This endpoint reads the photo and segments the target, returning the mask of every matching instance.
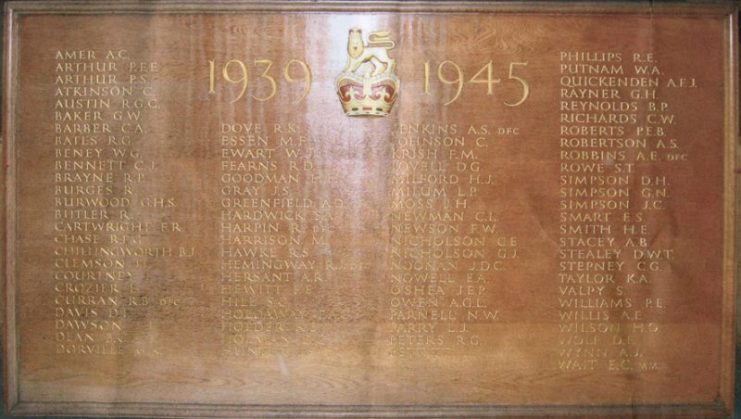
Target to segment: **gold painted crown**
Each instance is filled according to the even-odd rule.
[[[381,74],[375,77],[370,78],[353,74],[355,73],[343,72],[337,80],[337,91],[345,114],[349,116],[385,116],[389,114],[398,95],[399,87],[399,80],[393,73],[389,74]]]
[[[391,38],[389,31],[377,31],[370,33],[366,41],[360,28],[351,28],[348,33],[348,40],[347,47],[348,59],[344,69],[336,81],[336,88],[345,114],[349,116],[383,116],[388,115],[398,95],[400,84],[395,72],[396,61],[388,53],[395,47],[395,43]]]

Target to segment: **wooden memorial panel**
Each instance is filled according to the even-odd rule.
[[[5,401],[11,414],[166,416],[330,416],[657,415],[724,416],[732,410],[734,334],[734,160],[737,130],[736,3],[522,3],[9,1],[6,5],[3,105],[5,216]]]

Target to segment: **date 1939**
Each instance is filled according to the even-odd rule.
[[[263,102],[274,98],[285,91],[294,95],[293,103],[297,104],[304,100],[311,91],[313,78],[311,69],[305,61],[297,59],[291,59],[284,63],[279,63],[281,75],[275,76],[275,62],[270,59],[261,58],[250,61],[234,59],[219,64],[216,60],[208,60],[208,93],[216,95],[218,84],[226,84],[231,91],[231,103],[247,98]],[[513,97],[500,99],[503,104],[510,107],[516,107],[526,102],[530,95],[530,83],[519,74],[527,67],[528,62],[509,62],[507,75],[505,79],[494,77],[495,71],[493,61],[488,61],[468,79],[461,65],[451,60],[444,60],[437,63],[427,61],[423,64],[422,73],[423,80],[422,85],[424,95],[441,94],[443,89],[435,89],[436,84],[440,87],[451,86],[454,90],[442,105],[448,106],[460,99],[468,85],[480,85],[487,95],[496,97],[494,88],[508,83],[516,86],[517,92]],[[301,92],[295,93],[284,84],[301,83]],[[260,94],[250,91],[254,87]],[[250,79],[254,73],[254,81]],[[260,84],[256,88],[252,84]]]

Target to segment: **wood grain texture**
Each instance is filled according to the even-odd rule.
[[[576,417],[655,416],[723,417],[732,411],[736,316],[738,171],[739,164],[737,6],[735,2],[666,3],[588,2],[267,2],[99,1],[32,2],[13,1],[6,3],[3,106],[4,257],[5,398],[10,413],[20,415],[319,417],[539,417],[545,415]],[[386,294],[370,284],[382,280],[383,266],[388,266],[392,234],[375,226],[392,223],[382,206],[392,190],[391,152],[379,139],[393,138],[395,120],[434,120],[483,125],[494,117],[481,109],[502,109],[477,96],[455,110],[420,97],[421,106],[409,101],[424,58],[462,57],[467,76],[494,54],[526,60],[542,86],[527,100],[531,109],[547,109],[528,132],[534,138],[555,137],[553,96],[557,91],[552,62],[537,62],[563,46],[552,38],[564,34],[584,51],[592,47],[625,51],[656,46],[672,72],[681,64],[703,74],[704,81],[719,89],[699,97],[700,106],[688,106],[673,96],[684,117],[681,129],[695,133],[706,122],[705,133],[724,142],[708,146],[708,160],[695,162],[688,173],[674,171],[691,206],[677,205],[676,217],[684,221],[705,210],[690,227],[664,218],[671,237],[656,234],[655,240],[671,242],[685,257],[673,264],[682,287],[668,292],[676,306],[664,321],[666,342],[647,342],[650,351],[672,366],[659,375],[580,373],[564,374],[546,363],[556,341],[555,304],[522,280],[545,286],[554,281],[556,264],[543,262],[553,250],[558,227],[551,220],[549,190],[557,190],[557,177],[539,179],[538,187],[517,189],[525,179],[533,185],[534,167],[551,174],[558,163],[536,143],[521,145],[502,142],[497,153],[489,151],[482,162],[497,162],[502,188],[516,193],[488,192],[478,205],[500,208],[504,226],[535,245],[525,251],[534,263],[515,263],[519,280],[496,286],[506,312],[526,313],[527,321],[514,315],[496,326],[477,325],[489,345],[457,356],[426,355],[401,359],[388,356],[385,343],[393,333],[382,314],[391,307]],[[108,28],[125,48],[162,63],[166,75],[155,79],[165,107],[145,120],[157,141],[142,146],[147,153],[169,159],[155,174],[158,180],[142,186],[147,195],[173,193],[190,208],[175,213],[192,228],[185,238],[206,253],[202,260],[148,264],[135,274],[163,280],[145,285],[152,295],[167,296],[183,286],[183,297],[205,301],[190,312],[163,306],[144,309],[125,323],[136,341],[171,342],[164,357],[129,357],[91,360],[85,357],[61,359],[49,354],[49,337],[37,332],[53,322],[53,316],[31,300],[51,301],[54,293],[33,279],[48,277],[52,258],[46,253],[53,183],[46,168],[53,160],[53,150],[35,145],[34,138],[51,138],[50,126],[33,124],[35,109],[51,109],[46,73],[26,70],[53,66],[49,53],[63,41],[103,51]],[[270,358],[230,362],[218,354],[218,291],[196,291],[195,283],[218,273],[218,207],[210,194],[221,187],[215,174],[219,146],[198,140],[216,136],[219,121],[260,120],[271,121],[297,120],[318,141],[315,174],[340,176],[339,186],[303,185],[290,191],[295,196],[339,198],[350,204],[347,212],[334,209],[330,214],[351,232],[334,236],[316,253],[335,261],[366,263],[358,272],[329,274],[325,280],[332,287],[315,298],[293,297],[289,303],[310,312],[345,313],[348,319],[317,321],[319,345],[309,339]],[[310,30],[361,20],[365,12],[391,27],[400,48],[393,51],[402,81],[402,96],[389,119],[357,120],[333,114],[338,106],[332,86],[340,58],[325,46],[346,43]],[[210,56],[226,61],[248,50],[250,59],[269,57],[279,66],[293,58],[305,59],[321,89],[297,106],[281,96],[263,108],[254,103],[237,112],[225,101],[214,106],[202,89],[206,79],[202,70]],[[679,39],[695,52],[703,42],[682,35],[686,29],[708,42],[707,69],[660,44]],[[155,243],[176,248],[184,243],[176,238],[151,236]],[[134,215],[155,223],[168,216],[141,210]],[[502,126],[524,124],[521,116],[503,117]],[[491,23],[499,24],[496,30],[471,30]],[[702,270],[720,283],[702,282]],[[254,28],[259,27],[259,46],[239,39],[258,39]],[[288,33],[303,42],[285,41]],[[704,149],[693,141],[693,154]],[[622,27],[623,38],[610,36]],[[694,344],[681,347],[686,335]],[[694,238],[708,236],[708,246]],[[695,181],[706,175],[708,185]],[[248,91],[259,97],[265,90]]]
[[[738,26],[738,14],[734,13],[728,16],[726,23],[726,31],[725,36],[726,42],[725,49],[730,51],[724,70],[727,76],[726,81],[727,86],[726,95],[727,99],[726,112],[727,147],[726,152],[726,171],[727,185],[725,189],[728,197],[725,206],[727,212],[725,226],[726,235],[724,242],[727,249],[725,257],[728,264],[724,270],[724,294],[726,298],[724,305],[724,327],[725,332],[721,344],[724,349],[721,355],[721,363],[728,366],[723,375],[721,385],[721,396],[727,411],[732,412],[734,408],[736,354],[735,349],[736,335],[738,326],[737,319],[737,307],[738,299],[733,297],[738,295],[736,270],[738,266],[739,256],[739,248],[737,244],[738,208],[738,198],[730,198],[738,190],[736,171],[739,166],[737,162],[738,148],[734,149],[741,141],[741,129],[739,125],[738,110],[730,111],[739,107],[739,94],[738,77],[732,76],[739,74],[738,64],[739,60],[738,35],[734,33]]]
[[[7,244],[15,241],[15,225],[8,216],[16,211],[13,205],[15,201],[14,197],[15,189],[14,185],[5,181],[14,175],[12,171],[13,164],[14,146],[13,141],[7,140],[14,137],[14,102],[11,95],[7,93],[16,90],[12,67],[15,62],[14,56],[16,46],[13,35],[15,30],[14,14],[11,10],[10,6],[6,4],[4,16],[3,51],[3,70],[2,74],[4,86],[2,124],[4,141],[3,142],[3,169],[2,173],[3,217],[6,221],[3,225],[2,231],[3,241],[3,254],[0,264],[4,273],[3,289],[4,295],[3,323],[4,331],[3,357],[5,364],[3,369],[4,381],[4,402],[9,410],[19,403],[17,388],[18,386],[15,317],[15,256],[14,247]]]

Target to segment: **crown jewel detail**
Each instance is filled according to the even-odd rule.
[[[345,114],[349,116],[385,116],[389,114],[395,101],[398,96],[400,84],[399,80],[395,73],[395,61],[389,55],[389,51],[395,47],[395,43],[389,36],[389,31],[374,32],[369,35],[366,43],[363,38],[362,31],[358,28],[353,28],[349,31],[347,51],[348,55],[348,61],[343,71],[336,80],[336,88]]]

